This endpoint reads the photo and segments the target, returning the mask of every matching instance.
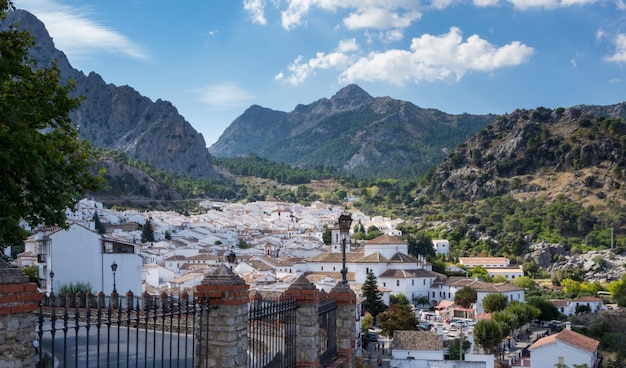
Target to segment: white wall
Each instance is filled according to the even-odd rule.
[[[589,353],[556,340],[555,342],[541,346],[530,351],[531,362],[530,367],[535,368],[554,367],[559,361],[559,357],[563,357],[563,363],[567,366],[571,367],[575,364],[581,365],[586,363],[589,367],[593,367],[594,359],[593,355]]]

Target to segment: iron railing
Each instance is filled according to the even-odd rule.
[[[320,363],[322,367],[326,366],[333,360],[337,353],[336,315],[337,305],[336,300],[332,299],[321,300],[318,311],[318,316],[320,327],[320,351],[319,353]]]
[[[174,298],[163,295],[157,297],[144,295],[141,299],[143,303],[136,302],[131,293],[126,297],[121,297],[117,309],[114,301],[107,304],[103,302],[104,298],[94,296],[90,294],[84,298],[76,297],[73,304],[66,296],[58,297],[52,293],[40,303],[37,324],[39,367],[145,367],[195,367],[198,355],[207,360],[208,352],[196,352],[196,346],[207,346],[200,341],[206,334],[202,329],[208,329],[207,317],[209,312],[208,298],[191,296],[184,294]],[[198,318],[204,323],[195,323]],[[129,303],[124,302],[129,297]]]
[[[288,300],[278,301],[259,300],[251,302],[249,310],[248,325],[248,368],[289,368],[296,367],[296,314],[297,304],[295,300],[289,298]]]

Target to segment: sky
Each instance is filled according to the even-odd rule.
[[[357,84],[375,98],[386,96],[453,114],[504,114],[519,109],[571,107],[579,104],[608,105],[626,101],[626,0],[210,0],[185,0],[178,2],[159,0],[13,0],[16,8],[29,11],[43,21],[57,48],[65,53],[73,67],[86,73],[97,72],[109,84],[130,86],[146,97],[170,101],[193,127],[203,135],[208,146],[216,142],[227,127],[252,104],[290,113],[298,104],[309,104],[321,98],[329,98],[348,84]]]

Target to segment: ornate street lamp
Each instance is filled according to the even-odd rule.
[[[116,286],[116,273],[118,265],[114,261],[111,265],[111,269],[113,274],[113,293],[117,293]]]
[[[349,213],[343,212],[339,217],[339,223],[340,233],[342,240],[342,268],[341,272],[342,278],[342,283],[347,285],[347,277],[346,254],[346,242],[352,221],[352,219]]]
[[[51,294],[55,293],[53,291],[53,283],[54,275],[55,275],[53,271],[51,270],[49,274],[50,278],[50,286]]]
[[[231,251],[230,252],[227,256],[227,260],[230,264],[234,264],[236,260],[236,255],[233,249],[233,247],[231,247]]]

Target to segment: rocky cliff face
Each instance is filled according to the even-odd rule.
[[[418,176],[445,158],[445,151],[454,147],[494,120],[496,115],[452,115],[431,109],[423,109],[411,103],[386,97],[375,98],[356,85],[347,85],[329,99],[323,98],[307,105],[299,105],[290,113],[271,110],[258,106],[252,106],[233,122],[216,143],[210,147],[210,152],[216,156],[229,157],[251,153],[279,162],[302,167],[334,167],[345,173],[363,177],[384,176]]]
[[[33,15],[23,10],[10,11],[6,20],[2,22],[2,28],[6,29],[11,24],[19,24],[19,29],[29,31],[37,43],[31,50],[30,55],[42,67],[50,66],[53,60],[61,72],[63,82],[73,78],[77,84],[73,93],[77,96],[84,96],[85,100],[79,108],[71,114],[72,121],[79,127],[79,136],[91,142],[94,146],[122,151],[131,157],[147,162],[155,167],[174,173],[199,178],[218,177],[211,164],[211,158],[203,137],[182,117],[171,103],[160,100],[154,102],[127,86],[120,87],[105,83],[99,75],[93,72],[86,76],[71,66],[63,52],[56,49],[43,23]]]
[[[434,172],[426,193],[438,193],[447,199],[478,200],[494,196],[509,194],[522,198],[544,195],[550,198],[560,195],[589,204],[594,204],[592,200],[607,198],[623,203],[622,195],[617,192],[626,174],[626,125],[622,120],[624,103],[610,106],[575,106],[570,108],[553,110],[539,107],[533,110],[518,110],[499,118],[466,142],[458,146]]]

